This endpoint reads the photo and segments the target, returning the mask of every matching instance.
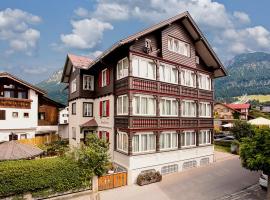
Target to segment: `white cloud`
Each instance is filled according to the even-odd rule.
[[[233,15],[239,22],[244,24],[249,23],[250,23],[250,19],[248,15],[246,13],[238,11],[235,11],[233,14]]]
[[[23,70],[24,73],[32,75],[39,75],[48,71],[49,70],[45,67],[24,67]]]
[[[90,52],[88,56],[93,59],[97,58],[99,56],[104,52],[98,50],[97,51],[91,52]]]
[[[37,24],[41,22],[41,18],[40,17],[18,9],[13,9],[7,8],[7,9],[0,11],[0,40],[8,42],[10,48],[6,52],[9,54],[19,51],[31,55],[33,51],[36,47],[38,41],[40,37],[40,32],[37,30],[30,27],[31,26]]]
[[[129,18],[129,7],[125,5],[121,4],[113,3],[108,3],[104,2],[98,4],[97,8],[93,14],[93,16],[100,19],[109,21],[114,20],[125,20]]]
[[[75,14],[80,17],[88,17],[89,15],[89,13],[87,9],[80,7],[75,10],[74,11]]]
[[[71,24],[73,28],[71,34],[61,35],[61,40],[64,44],[65,46],[78,49],[89,49],[95,47],[101,40],[103,36],[104,31],[113,29],[113,26],[109,23],[100,21],[100,20],[93,18],[91,19],[84,19],[75,21],[71,21]]]

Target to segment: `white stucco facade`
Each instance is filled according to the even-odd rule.
[[[142,171],[147,170],[154,169],[157,171],[161,172],[163,167],[173,165],[177,165],[178,172],[183,171],[183,163],[191,161],[196,162],[196,167],[206,164],[214,162],[214,148],[212,144],[207,146],[203,146],[194,148],[189,148],[178,150],[161,152],[148,154],[128,156],[118,152],[114,151],[114,161],[127,169],[128,169],[128,184],[132,184],[136,182],[137,177]],[[207,159],[208,163],[201,162],[202,159]]]
[[[29,88],[28,94],[30,99],[32,100],[30,109],[10,108],[1,108],[1,110],[5,110],[6,119],[4,120],[0,120],[0,141],[7,141],[9,140],[9,136],[11,133],[15,133],[18,135],[18,139],[20,139],[20,135],[26,134],[27,138],[31,138],[35,137],[35,132],[37,128],[38,124],[38,95],[34,90],[30,89]],[[18,117],[14,117],[12,113],[18,113]],[[24,113],[28,113],[28,117],[24,117]]]

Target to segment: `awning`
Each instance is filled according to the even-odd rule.
[[[98,125],[95,119],[92,119],[90,120],[85,123],[79,126],[82,128],[95,127],[99,126]]]
[[[0,161],[9,160],[16,160],[32,158],[36,157],[42,154],[44,151],[37,147],[27,144],[23,144],[13,140],[12,141],[6,142],[0,144]]]

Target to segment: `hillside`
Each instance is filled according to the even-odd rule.
[[[48,79],[41,82],[35,85],[47,91],[47,96],[58,102],[59,102],[65,105],[67,104],[67,90],[64,90],[66,86],[65,84],[61,83],[62,69],[53,73]]]
[[[215,86],[216,98],[223,98],[239,96],[246,94],[250,95],[255,94],[270,94],[270,54],[261,52],[257,52],[253,53],[242,54],[237,56],[233,59],[227,63],[227,67],[228,75],[227,77],[220,78],[215,81]]]

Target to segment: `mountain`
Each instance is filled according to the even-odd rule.
[[[55,71],[48,79],[36,84],[36,86],[46,91],[47,91],[47,96],[56,101],[61,103],[65,105],[67,104],[67,99],[68,95],[67,90],[65,90],[66,85],[63,83],[61,83],[62,69]]]
[[[256,52],[252,53],[241,54],[236,56],[231,60],[227,62],[226,69],[228,73],[228,76],[215,80],[215,91],[216,99],[227,98],[244,95],[245,94],[270,94],[270,54],[262,52]]]

